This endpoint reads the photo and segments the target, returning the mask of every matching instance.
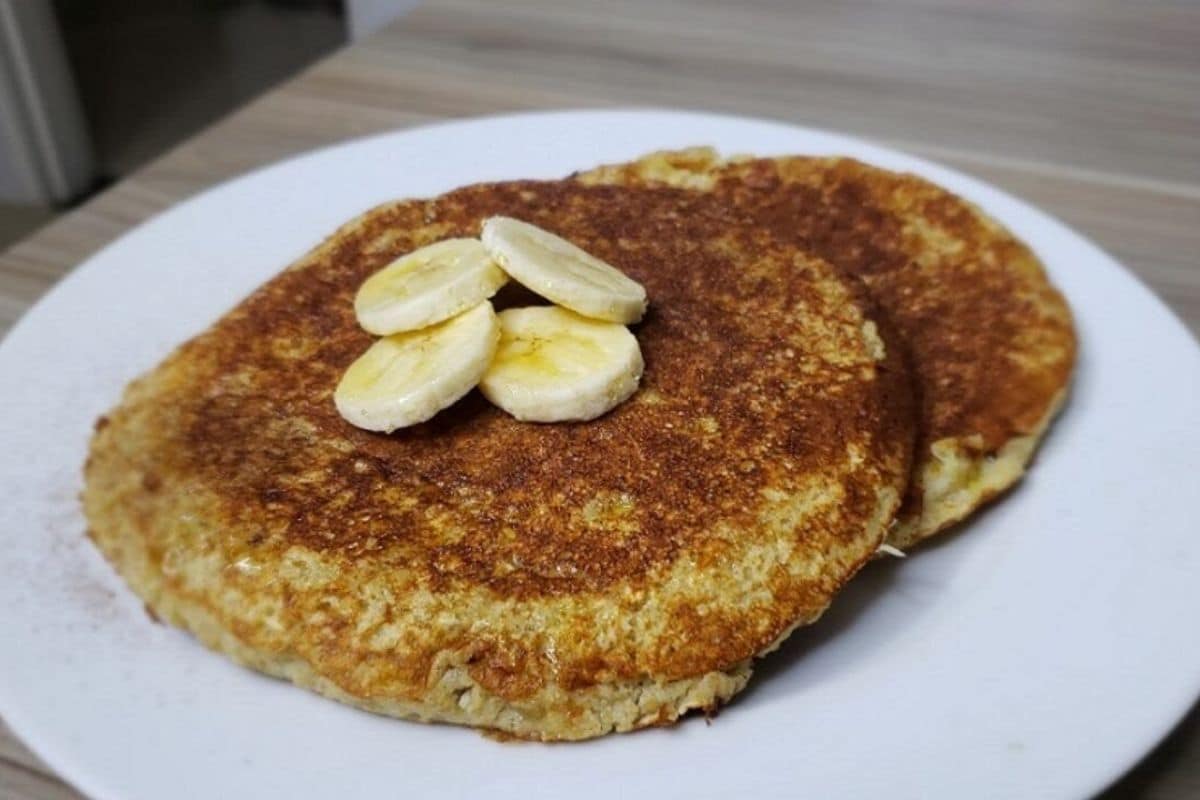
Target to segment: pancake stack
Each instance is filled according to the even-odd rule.
[[[98,423],[85,471],[84,505],[92,539],[153,612],[241,663],[371,711],[409,719],[473,725],[532,740],[573,740],[672,722],[694,708],[711,712],[746,686],[754,660],[821,615],[839,589],[885,545],[908,546],[950,525],[1018,479],[1066,390],[1075,350],[1069,311],[1028,250],[976,208],[923,181],[840,159],[721,160],[709,150],[661,154],[556,181],[479,184],[430,199],[393,202],[353,220],[127,389],[121,403]],[[373,340],[355,321],[354,294],[368,277],[413,250],[450,238],[479,236],[483,220],[499,215],[522,220],[571,242],[645,286],[650,308],[634,329],[645,361],[640,386],[629,399],[590,422],[532,423],[509,416],[473,392],[429,420],[388,434],[361,430],[340,417],[333,398],[340,377]],[[531,302],[505,290],[496,305]]]

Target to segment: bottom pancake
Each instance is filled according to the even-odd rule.
[[[1030,249],[973,204],[915,175],[894,173],[847,158],[787,157],[723,160],[709,147],[651,154],[633,162],[602,167],[577,176],[582,182],[631,186],[673,186],[703,192],[745,215],[748,224],[766,226],[777,236],[863,280],[906,348],[919,400],[914,475],[889,544],[906,548],[946,529],[1016,483],[1024,473],[1044,433],[1063,403],[1075,359],[1076,341],[1069,308]]]
[[[132,386],[97,427],[85,473],[84,506],[93,540],[155,613],[238,661],[348,703],[392,716],[475,725],[537,740],[579,739],[673,721],[690,709],[713,709],[747,684],[753,658],[774,649],[796,626],[812,622],[882,542],[906,488],[914,429],[909,377],[888,332],[859,283],[765,231],[740,224],[725,206],[702,195],[677,190],[588,187],[568,182],[474,185],[431,200],[399,202],[375,209],[350,223]],[[519,218],[556,233],[617,267],[647,288],[651,309],[635,330],[646,362],[641,387],[628,401],[591,423],[521,423],[472,394],[426,423],[385,436],[357,429],[340,418],[331,398],[339,376],[372,340],[355,324],[352,296],[365,277],[405,252],[443,238],[478,235],[481,221],[494,213]]]

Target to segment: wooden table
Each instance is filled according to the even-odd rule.
[[[587,2],[580,0],[435,0],[372,38],[341,51],[220,122],[0,256],[0,334],[63,274],[135,224],[212,184],[288,155],[356,136],[447,118],[537,108],[651,105],[698,108],[774,118],[850,132],[949,164],[1024,197],[1092,237],[1145,279],[1196,332],[1200,329],[1200,6],[1182,0],[1124,3],[1117,0],[1024,0],[996,4],[966,0],[832,0],[803,4],[780,0],[725,3],[682,0]],[[1194,711],[1169,740],[1111,792],[1110,797],[1200,797],[1200,713]],[[31,800],[78,797],[0,726],[0,797]]]

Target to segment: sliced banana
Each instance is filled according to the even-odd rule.
[[[335,392],[335,404],[342,417],[358,427],[373,431],[388,432],[424,421],[455,402],[477,385],[494,357],[500,337],[500,324],[490,302],[484,301],[466,312],[433,326],[416,331],[395,334],[378,340],[348,368]]]
[[[622,325],[590,319],[559,307],[528,307],[505,310],[499,314],[501,337],[493,362],[480,382],[480,389],[490,401],[520,420],[537,422],[584,421],[600,416],[625,400],[637,389],[644,366],[638,343],[633,334]]]
[[[647,301],[645,289],[617,269],[558,236],[530,224],[509,217],[495,216],[484,221],[481,237],[483,245],[496,263],[519,283],[557,304],[591,318],[626,324],[637,322],[645,312]]]
[[[492,260],[478,239],[456,238],[429,245],[401,257],[372,275],[362,284],[355,298],[355,312],[360,325],[369,332],[382,336],[414,330],[443,321],[477,305],[495,294],[507,281],[508,277]]]

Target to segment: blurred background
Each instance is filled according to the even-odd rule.
[[[414,7],[416,0],[77,0],[0,0],[0,249],[12,243],[101,188],[122,177],[245,102],[352,39],[362,37]]]

